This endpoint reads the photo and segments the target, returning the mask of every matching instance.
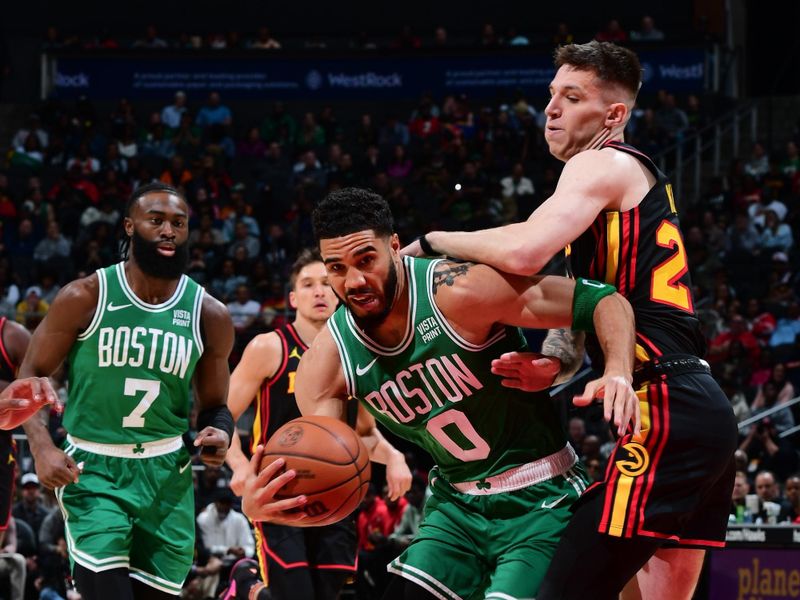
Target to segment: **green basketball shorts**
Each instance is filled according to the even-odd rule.
[[[65,532],[71,561],[95,572],[119,568],[128,568],[131,577],[169,594],[179,595],[193,560],[195,534],[193,489],[190,455],[179,438],[135,445],[112,445],[91,443],[68,436],[64,449],[83,469],[78,482],[57,489],[56,494],[65,518]]]
[[[561,534],[572,515],[570,507],[587,486],[587,479],[580,464],[576,464],[561,474],[524,488],[496,493],[463,493],[448,484],[435,466],[430,475],[432,495],[426,503],[424,518],[417,536],[403,554],[389,564],[388,570],[414,582],[443,600],[474,600],[478,599],[517,600],[534,598],[553,555]]]

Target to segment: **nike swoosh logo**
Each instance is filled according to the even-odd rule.
[[[116,306],[111,302],[109,302],[106,308],[110,312],[118,311],[119,310],[132,306],[132,304],[131,303],[120,305],[116,305]]]
[[[541,505],[541,508],[546,509],[551,509],[558,505],[560,503],[566,498],[568,497],[568,494],[566,494],[561,497],[550,503],[543,501]]]
[[[179,468],[179,473],[181,474],[192,464],[190,459],[190,461],[188,462],[183,466]]]
[[[377,360],[377,357],[376,357],[364,367],[363,368],[358,365],[356,365],[356,372],[357,376],[362,376],[366,374]]]

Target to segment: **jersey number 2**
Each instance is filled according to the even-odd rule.
[[[122,427],[140,428],[145,426],[145,419],[143,415],[157,398],[160,392],[160,387],[161,381],[133,378],[126,378],[124,392],[125,396],[135,396],[140,392],[144,392],[144,396],[128,416],[123,417],[122,422]]]
[[[681,309],[688,312],[693,312],[691,296],[690,291],[687,286],[677,281],[681,277],[687,272],[688,268],[686,253],[678,227],[672,222],[664,220],[658,228],[656,234],[656,244],[661,247],[675,250],[675,254],[659,265],[652,271],[651,286],[651,299],[656,302]]]
[[[485,459],[490,454],[490,448],[487,442],[479,435],[463,412],[455,409],[451,409],[435,416],[427,422],[426,429],[438,443],[454,457],[464,462],[476,461]],[[464,449],[451,438],[443,429],[452,424],[473,447],[469,449]]]

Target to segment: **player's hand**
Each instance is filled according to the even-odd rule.
[[[242,494],[242,512],[253,521],[264,521],[293,526],[303,526],[302,520],[306,518],[306,514],[298,509],[307,502],[307,498],[303,495],[284,499],[276,500],[275,497],[287,483],[295,477],[296,471],[290,470],[279,474],[286,462],[281,458],[274,461],[258,474],[258,470],[263,454],[263,446],[259,445],[250,460]]]
[[[519,389],[529,392],[541,391],[552,386],[561,369],[561,362],[558,358],[537,353],[527,352],[509,352],[501,355],[498,359],[494,359],[491,364],[491,372],[502,377],[501,384],[506,387]]]
[[[52,489],[74,483],[79,481],[80,470],[71,456],[69,456],[61,450],[52,445],[35,454],[34,458],[36,473],[41,484],[46,487]]]
[[[46,405],[52,405],[60,409],[58,397],[48,378],[44,377],[33,377],[12,381],[0,394],[0,430],[11,430],[22,424]]]
[[[221,466],[224,462],[227,450],[230,445],[230,440],[228,434],[223,430],[209,426],[201,430],[198,434],[194,441],[194,446],[200,448],[200,457],[202,462],[208,466]]]
[[[607,422],[613,422],[616,427],[618,436],[624,435],[632,419],[634,436],[641,432],[641,416],[639,400],[632,386],[630,376],[606,373],[603,377],[587,383],[583,393],[573,398],[573,403],[577,406],[586,406],[592,403],[595,398],[603,398],[604,417]]]
[[[390,500],[397,500],[407,492],[410,488],[412,476],[405,459],[404,455],[398,452],[387,462],[386,469],[386,477],[388,488],[388,495]]]

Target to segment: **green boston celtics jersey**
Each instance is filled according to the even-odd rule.
[[[123,262],[98,271],[99,293],[96,312],[88,328],[78,337],[69,354],[69,396],[64,415],[64,426],[73,437],[100,443],[114,444],[141,443],[182,435],[188,429],[189,389],[195,366],[203,350],[200,323],[203,289],[188,277],[182,276],[172,297],[159,305],[147,304],[136,296],[127,281]]]
[[[359,400],[388,429],[426,449],[435,460],[443,476],[451,482],[480,480],[564,449],[566,440],[549,398],[503,387],[500,378],[490,372],[490,361],[505,352],[527,350],[519,328],[499,326],[484,343],[476,345],[465,340],[454,330],[435,303],[433,273],[438,262],[407,257],[404,260],[408,293],[410,297],[407,331],[402,341],[394,348],[384,348],[359,329],[346,307],[340,307],[327,323],[338,348],[349,394]]]

